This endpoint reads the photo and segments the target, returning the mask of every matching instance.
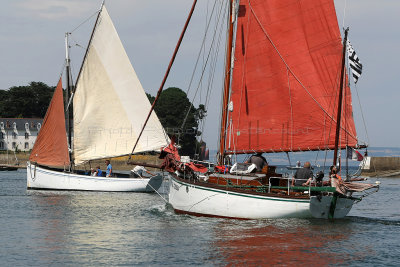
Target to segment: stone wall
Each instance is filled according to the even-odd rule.
[[[366,158],[367,162],[362,170],[362,174],[368,175],[371,176],[400,176],[400,157],[370,157],[368,158],[370,159]]]
[[[11,151],[9,151],[8,154],[5,152],[0,153],[0,164],[6,164],[13,165],[17,165],[17,161],[19,163],[19,166],[25,166],[30,154],[27,151],[26,153],[24,152],[15,153]]]
[[[8,160],[7,157],[7,153],[5,152],[0,153],[0,164],[14,165],[18,164],[15,158],[16,155],[20,167],[25,167],[30,155],[28,152],[20,152],[15,154],[10,150],[8,154]],[[163,161],[158,158],[159,155],[136,155],[132,156],[132,160],[136,162],[145,162],[149,164],[157,165],[161,165]],[[114,170],[118,170],[125,171],[131,170],[134,166],[125,164],[127,161],[127,157],[119,157],[110,160]],[[90,167],[100,166],[101,169],[106,169],[105,160],[101,159],[102,160],[96,160],[86,164],[78,167],[78,169],[83,169],[90,170]]]

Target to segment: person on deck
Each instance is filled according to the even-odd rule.
[[[111,177],[112,175],[112,166],[110,162],[110,160],[106,160],[105,162],[107,167],[106,172],[106,177]]]
[[[246,163],[255,164],[256,166],[256,170],[257,172],[261,172],[264,167],[264,166],[268,165],[268,164],[267,160],[263,157],[261,152],[259,152],[254,155],[251,156],[246,162]]]
[[[313,177],[313,173],[311,170],[311,166],[310,162],[305,162],[303,168],[300,169],[295,172],[292,182],[292,186],[303,186],[301,185],[307,186],[311,181]]]
[[[96,169],[96,176],[100,177],[103,176],[103,173],[101,169],[100,170],[100,166],[97,166]]]
[[[337,174],[337,168],[336,166],[332,166],[331,169],[329,179],[330,185],[333,187],[335,187],[342,182],[342,180],[341,176]]]
[[[143,177],[143,173],[145,172],[151,175],[152,176],[154,176],[154,174],[150,172],[142,166],[138,165],[133,169],[132,168],[132,172],[135,178],[142,177]]]

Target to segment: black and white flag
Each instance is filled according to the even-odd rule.
[[[347,40],[347,47],[349,62],[353,77],[355,83],[357,83],[358,80],[361,75],[362,71],[362,65],[358,57],[349,40]]]

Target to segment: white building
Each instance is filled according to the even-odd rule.
[[[39,131],[42,125],[43,119],[19,118],[0,118],[0,150],[6,150],[29,151],[32,149],[37,137]]]

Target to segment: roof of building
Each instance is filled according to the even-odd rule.
[[[25,130],[25,125],[27,122],[29,126],[29,130],[37,130],[38,123],[40,123],[41,126],[43,122],[43,119],[37,118],[0,118],[0,127],[2,128],[4,124],[4,129],[7,130],[12,130],[15,121],[17,130]]]

